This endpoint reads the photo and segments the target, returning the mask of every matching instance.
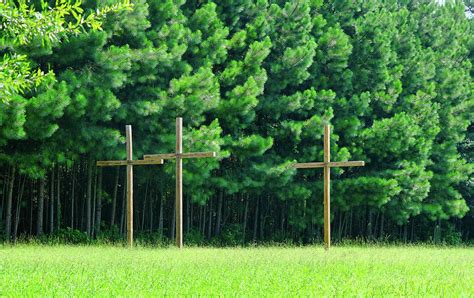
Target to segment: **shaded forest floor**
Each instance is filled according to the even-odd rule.
[[[356,295],[371,296],[375,295],[416,296],[468,296],[474,294],[474,248],[445,248],[425,246],[390,247],[334,247],[328,253],[318,246],[309,247],[213,248],[187,248],[180,250],[173,248],[154,249],[150,248],[137,248],[129,249],[111,246],[57,246],[19,245],[15,246],[0,246],[0,296],[114,296],[119,295],[124,296],[189,295],[193,294],[224,295],[236,294],[251,297],[255,295],[330,295]]]

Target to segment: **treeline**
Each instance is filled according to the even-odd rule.
[[[184,160],[184,215],[185,241],[197,243],[237,244],[255,241],[312,242],[322,239],[322,170],[295,171],[289,167],[291,162],[323,161],[323,123],[332,124],[332,160],[365,160],[366,167],[332,170],[332,235],[334,240],[351,239],[394,241],[471,241],[474,236],[474,222],[472,188],[473,24],[462,1],[447,1],[442,5],[432,1],[322,1],[208,1],[136,0],[132,9],[108,14],[101,31],[84,32],[51,44],[39,41],[24,45],[1,45],[1,52],[26,54],[32,67],[54,71],[57,80],[45,80],[33,90],[11,94],[0,102],[0,215],[4,240],[50,235],[120,240],[125,232],[125,168],[96,168],[96,160],[125,159],[124,124],[133,125],[134,155],[174,152],[174,117],[184,117],[184,151],[218,151],[218,159]],[[135,167],[135,226],[137,238],[153,242],[174,236],[174,161],[159,165]],[[88,1],[84,9],[96,9],[97,1]]]

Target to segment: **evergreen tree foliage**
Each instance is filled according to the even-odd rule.
[[[446,1],[442,4],[429,0],[410,1],[278,0],[187,1],[183,0],[135,0],[131,9],[116,9],[113,1],[89,1],[82,7],[74,6],[74,11],[87,13],[108,5],[116,12],[101,20],[101,31],[76,32],[61,42],[36,42],[0,47],[4,56],[0,72],[0,81],[8,83],[13,73],[29,84],[37,82],[36,88],[13,88],[0,103],[0,153],[2,180],[1,218],[5,213],[9,182],[16,176],[29,176],[31,185],[22,208],[32,210],[53,200],[61,205],[60,227],[71,227],[84,231],[95,228],[111,239],[123,231],[123,173],[105,169],[97,180],[94,164],[97,159],[125,159],[123,129],[126,124],[133,125],[134,157],[141,158],[145,154],[174,152],[175,142],[174,117],[184,117],[184,151],[218,151],[218,158],[185,161],[184,172],[185,197],[185,233],[225,242],[234,231],[239,244],[254,240],[265,240],[309,242],[320,240],[322,223],[322,170],[294,171],[288,166],[293,162],[323,161],[323,124],[332,124],[331,157],[333,161],[366,160],[366,167],[333,169],[333,236],[337,241],[346,238],[424,240],[472,238],[472,151],[474,24],[469,13],[469,1]],[[174,162],[170,161],[163,166],[136,170],[135,206],[138,231],[150,235],[173,236]],[[32,234],[29,226],[42,220],[22,212],[19,232]],[[38,82],[31,69],[51,70],[55,75]],[[18,28],[9,23],[11,29],[1,32],[2,36],[11,37]],[[14,200],[23,200],[16,182],[13,186]],[[56,182],[62,186],[56,196],[49,195]],[[44,217],[56,217],[45,205]],[[47,175],[55,166],[60,176]],[[3,13],[0,6],[0,20],[8,20]],[[115,218],[116,226],[109,226],[110,218]],[[95,217],[103,223],[90,224]],[[226,240],[219,236],[226,230]],[[89,203],[97,197],[99,204]]]

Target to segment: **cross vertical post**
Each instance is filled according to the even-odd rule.
[[[324,164],[325,162],[324,171],[324,245],[326,250],[329,250],[331,240],[330,235],[330,169],[329,165],[330,161],[330,127],[326,124],[324,127]]]
[[[324,246],[325,250],[329,250],[331,243],[330,216],[330,173],[331,167],[342,167],[361,166],[365,165],[364,161],[354,161],[330,162],[330,126],[326,124],[324,127],[324,135],[323,139],[324,143],[324,162],[316,162],[298,163],[292,164],[293,168],[301,169],[322,168],[324,169],[324,227]]]
[[[130,247],[134,246],[133,245],[133,166],[131,163],[133,159],[132,142],[132,134],[131,125],[126,125],[126,158],[128,163],[127,166],[127,242]]]
[[[126,191],[127,195],[126,199],[127,205],[127,242],[129,247],[133,247],[133,165],[152,165],[163,164],[163,159],[157,159],[149,161],[145,160],[133,160],[132,141],[132,129],[131,125],[126,125],[126,160],[117,160],[101,161],[97,161],[96,165],[99,167],[114,166],[126,166],[127,168],[126,185],[127,189]]]
[[[179,154],[182,154],[182,118],[178,117],[176,120],[176,244],[180,249],[183,245],[183,213],[182,206],[183,208],[182,175],[182,159]]]
[[[182,170],[183,172],[182,159],[197,158],[216,157],[216,152],[191,152],[183,153],[182,142],[183,137],[182,134],[182,118],[178,117],[176,120],[176,148],[175,153],[153,154],[144,155],[144,161],[150,161],[166,159],[175,159],[176,161],[176,209],[176,243],[177,247],[182,248],[183,246],[183,183]]]

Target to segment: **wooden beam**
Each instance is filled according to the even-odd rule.
[[[291,166],[294,168],[298,169],[313,168],[321,168],[325,166],[325,163],[323,162],[310,162],[306,163],[295,163]]]
[[[161,159],[154,159],[150,160],[130,160],[132,161],[122,160],[102,161],[97,161],[96,165],[99,167],[115,166],[136,165],[150,165],[163,164],[163,160]]]
[[[175,159],[177,155],[176,153],[168,153],[164,154],[152,154],[144,155],[144,160],[164,159]]]
[[[177,157],[182,158],[180,159],[193,158],[194,158],[216,157],[216,152],[189,152],[191,153],[187,153],[175,154],[174,153],[168,154],[160,154],[144,155],[144,160],[166,159],[173,159]]]
[[[363,161],[344,161],[342,162],[329,162],[329,167],[345,167],[360,166],[364,166],[365,164],[365,162]]]
[[[175,153],[176,161],[176,244],[179,248],[183,247],[183,200],[182,193],[183,195],[182,186],[182,158],[179,156],[182,155],[182,118],[178,117],[176,120],[176,155]]]
[[[345,167],[360,166],[364,166],[366,162],[362,161],[343,161],[341,162],[329,162],[327,165],[330,167]],[[296,163],[291,166],[294,168],[300,169],[311,168],[322,168],[326,166],[326,162],[309,162],[307,163]]]
[[[331,242],[330,233],[330,168],[328,165],[330,162],[330,127],[326,124],[324,127],[324,164],[325,162],[324,171],[324,246],[327,251],[330,247]]]
[[[133,246],[133,164],[127,164],[127,238],[129,247]],[[126,152],[127,162],[133,161],[132,144],[132,134],[131,125],[126,125]]]

